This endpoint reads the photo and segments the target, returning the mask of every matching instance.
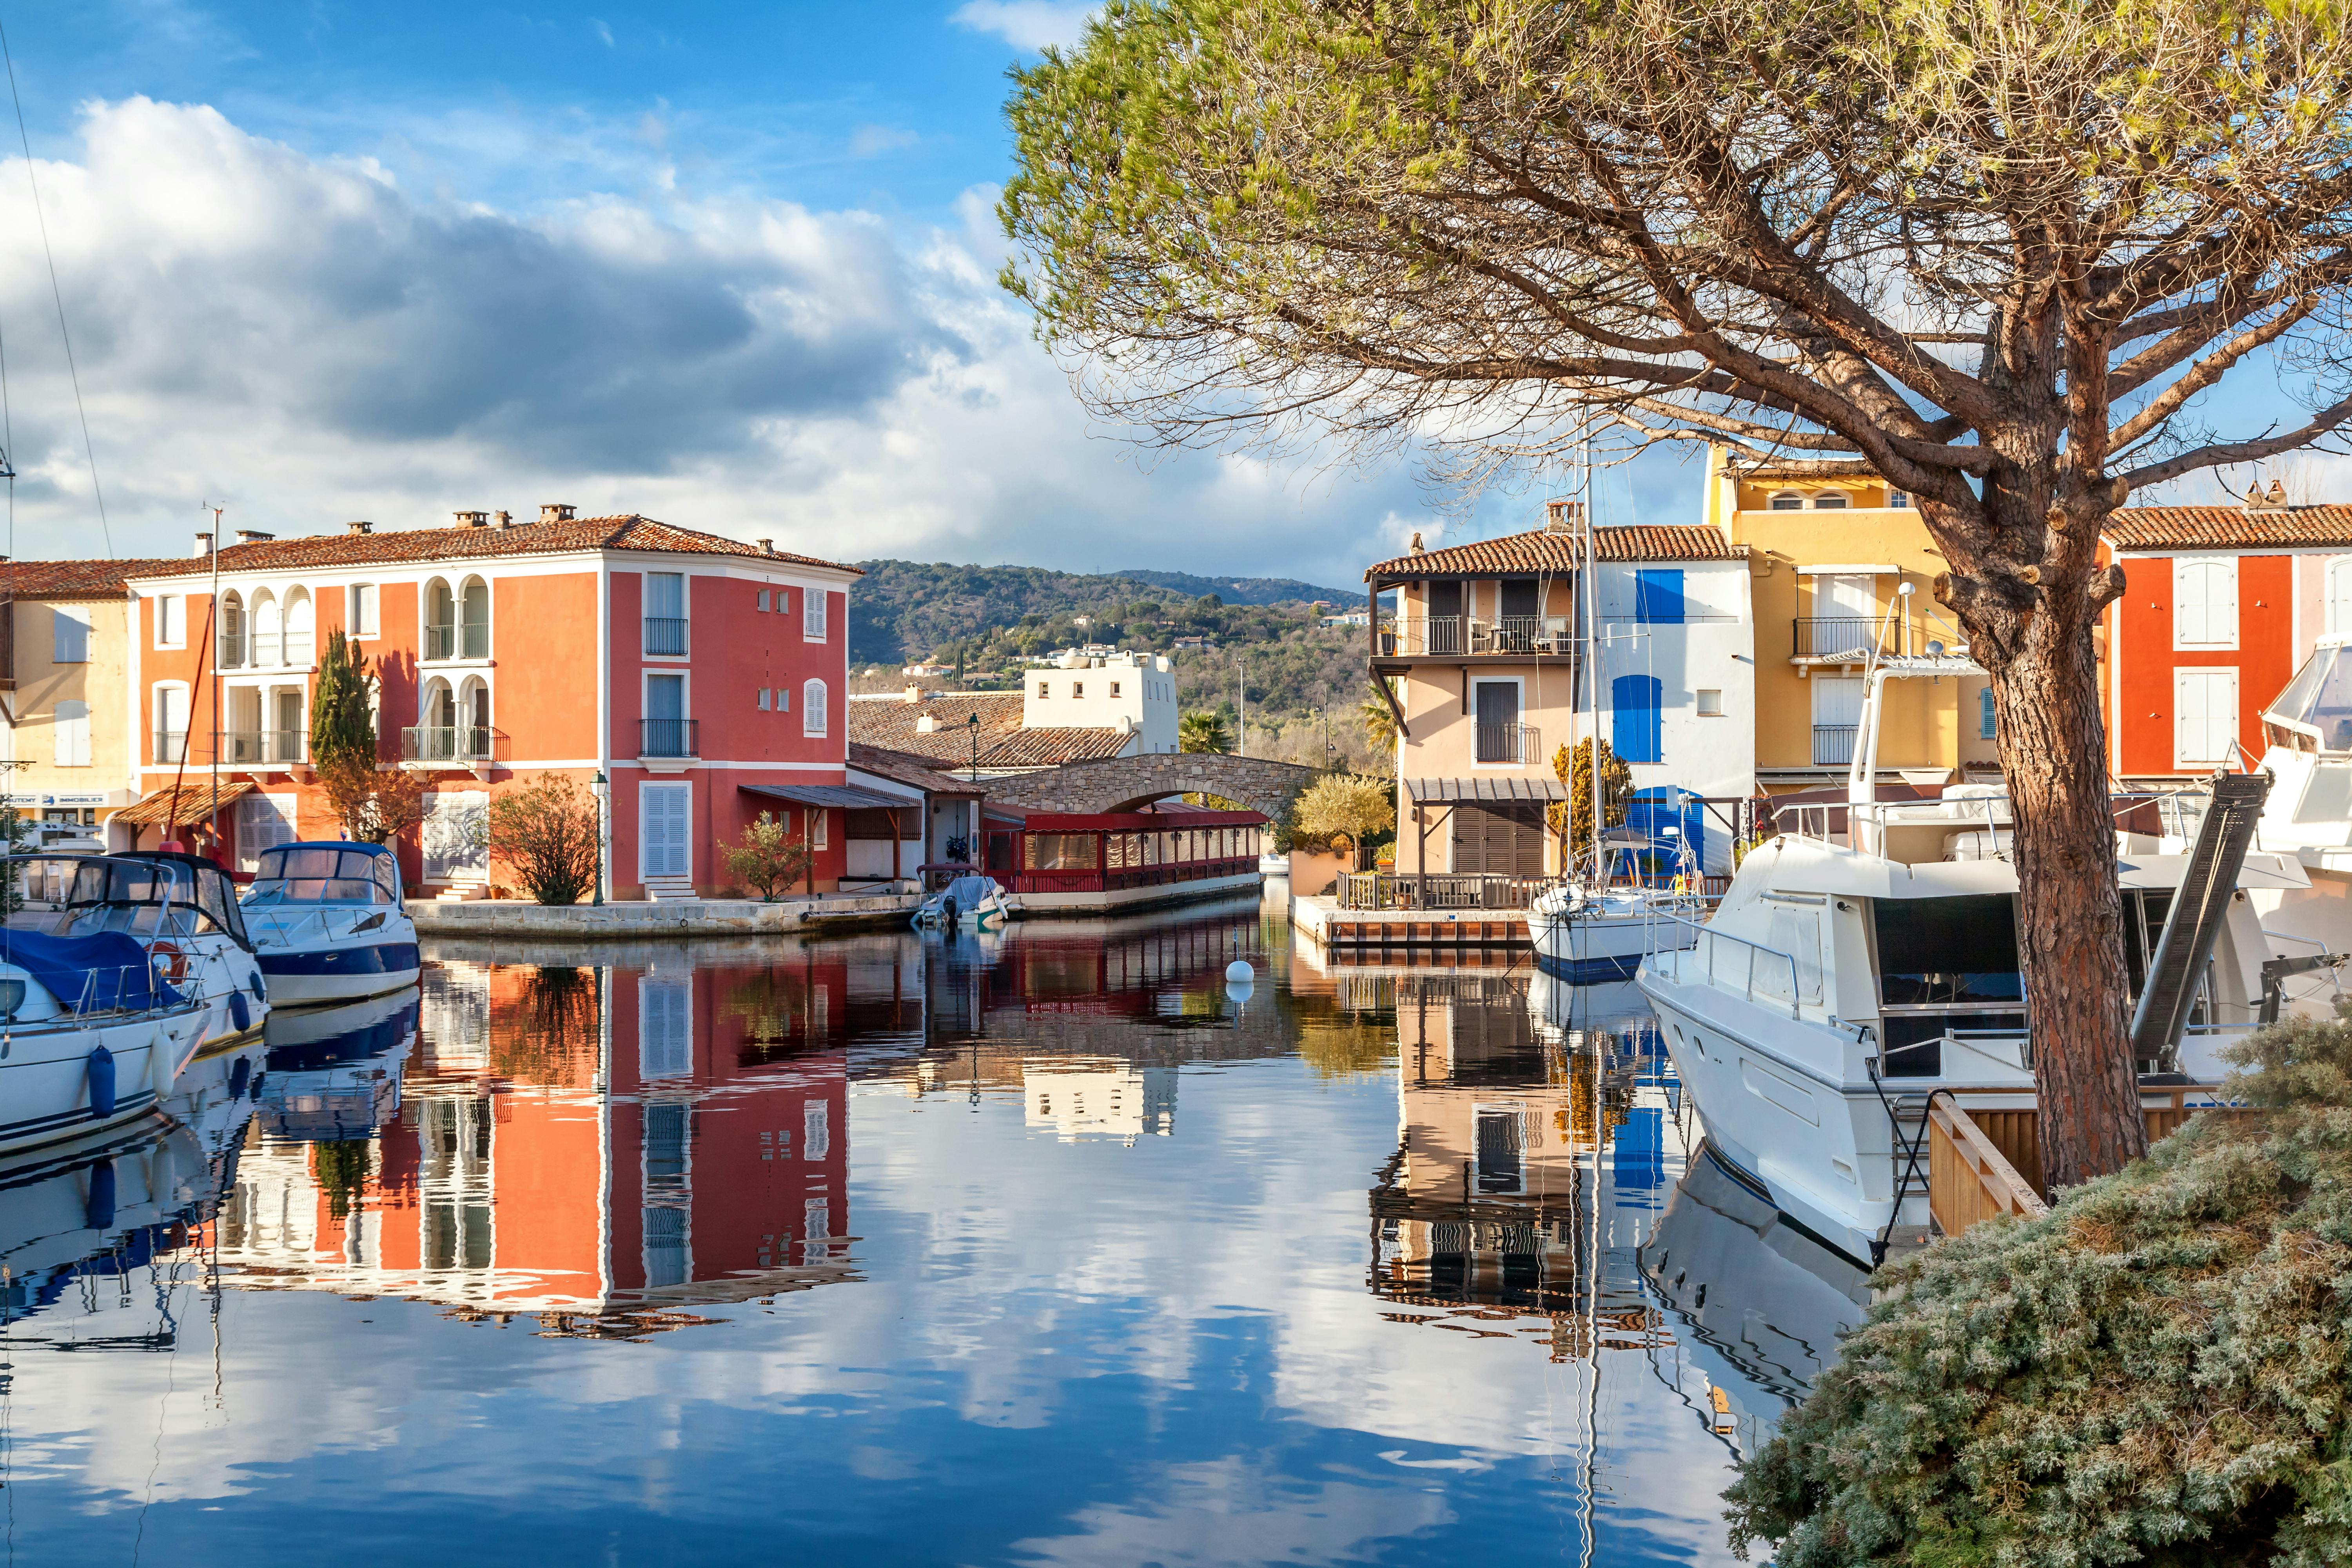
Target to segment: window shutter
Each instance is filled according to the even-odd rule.
[[[1996,738],[1996,711],[1995,700],[1992,689],[1989,686],[1980,689],[1980,712],[1979,739],[1991,740]]]
[[[1634,573],[1636,595],[1635,617],[1638,622],[1652,624],[1681,624],[1685,618],[1685,599],[1684,588],[1684,574],[1681,569],[1643,568]]]
[[[87,663],[89,626],[87,611],[79,607],[61,605],[52,606],[53,630],[53,663]]]
[[[1618,676],[1612,683],[1612,747],[1627,763],[1654,763],[1662,761],[1661,682],[1657,678],[1645,676]]]

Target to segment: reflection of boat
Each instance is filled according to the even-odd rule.
[[[380,1055],[405,1043],[415,1031],[421,994],[407,989],[352,1003],[273,1014],[264,1033],[272,1068],[288,1070]]]
[[[90,1275],[120,1279],[144,1268],[178,1241],[178,1225],[209,1192],[209,1161],[197,1137],[185,1126],[160,1121],[94,1152],[0,1171],[0,1311],[13,1321],[53,1304],[75,1280]]]
[[[981,873],[956,877],[943,889],[925,900],[915,912],[912,922],[919,929],[987,929],[1003,926],[1015,910],[1014,903],[994,879]]]
[[[396,1117],[400,1106],[402,1070],[414,1036],[412,1031],[387,1052],[357,1059],[335,1060],[329,1065],[268,1072],[261,1095],[265,1131],[276,1138],[304,1142],[340,1142],[371,1137]]]
[[[24,906],[6,919],[8,928],[64,938],[107,932],[128,936],[142,945],[174,990],[193,996],[206,1011],[203,1048],[221,1048],[261,1026],[268,1012],[268,993],[245,926],[232,881],[215,861],[175,852],[153,850],[97,857],[13,857],[5,865],[20,878]]]
[[[1697,868],[1685,844],[1684,865],[1667,886],[1654,886],[1640,861],[1654,848],[1650,839],[1624,828],[1604,834],[1602,875],[1570,879],[1531,900],[1527,920],[1538,966],[1573,983],[1630,978],[1646,953],[1689,947],[1707,912]]]
[[[146,947],[126,933],[102,931],[72,938],[0,931],[0,1152],[86,1141],[150,1114],[202,1044],[208,1010],[199,999],[180,994],[158,977]]]
[[[1756,1194],[1707,1155],[1702,1143],[1640,1255],[1642,1271],[1667,1306],[1687,1318],[1697,1332],[1686,1341],[1712,1385],[1717,1415],[1768,1428],[1786,1407],[1806,1396],[1819,1373],[1835,1360],[1841,1337],[1863,1321],[1871,1297],[1864,1268],[1790,1224],[1769,1200]],[[1743,1449],[1750,1452],[1763,1433],[1754,1428],[1741,1433]]]
[[[278,1005],[298,1005],[359,999],[414,986],[421,968],[416,930],[402,906],[400,876],[394,856],[383,846],[343,842],[298,842],[269,847],[259,854],[256,878],[245,897],[245,910],[263,973]]]

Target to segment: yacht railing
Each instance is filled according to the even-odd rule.
[[[1662,911],[1655,918],[1659,923],[1685,926],[1696,937],[1690,948],[1654,952],[1647,962],[1663,968],[1671,960],[1674,979],[1678,984],[1695,977],[1685,973],[1685,963],[1703,962],[1705,983],[1720,989],[1741,990],[1748,1000],[1756,1001],[1759,994],[1759,956],[1787,965],[1790,983],[1785,994],[1766,987],[1762,994],[1769,1001],[1788,1000],[1792,1017],[1800,1017],[1803,1002],[1821,1002],[1818,973],[1810,996],[1801,982],[1801,967],[1796,957],[1725,931]],[[1717,958],[1718,947],[1726,942],[1743,952],[1744,955],[1728,962]]]

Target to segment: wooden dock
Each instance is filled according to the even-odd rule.
[[[1291,918],[1294,928],[1322,948],[1335,953],[1487,951],[1501,952],[1530,950],[1526,910],[1346,910],[1329,895],[1292,898]]]

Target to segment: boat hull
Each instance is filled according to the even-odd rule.
[[[257,957],[274,1005],[282,1007],[322,1005],[359,1001],[415,986],[422,969],[418,943],[412,941],[285,950],[264,948]]]
[[[9,1157],[55,1145],[79,1142],[145,1119],[171,1091],[180,1073],[202,1046],[207,1009],[187,1005],[160,1014],[110,1022],[67,1021],[57,1026],[10,1030],[0,1047],[0,1156]],[[93,1071],[92,1057],[103,1046],[111,1062],[112,1104],[104,1103],[101,1076]]]
[[[1654,952],[1686,949],[1696,941],[1696,927],[1684,921],[1659,918],[1644,913],[1604,914],[1578,918],[1563,913],[1531,911],[1527,921],[1537,963],[1546,973],[1578,984],[1632,978],[1643,958]]]

